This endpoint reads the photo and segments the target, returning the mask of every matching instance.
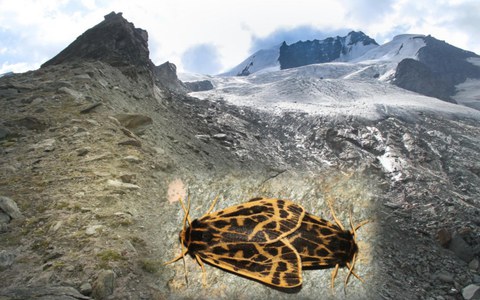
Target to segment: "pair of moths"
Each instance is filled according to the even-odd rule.
[[[354,259],[357,248],[354,239],[354,231],[346,231],[341,227],[305,212],[304,208],[288,200],[265,198],[254,198],[248,202],[210,213],[215,205],[215,201],[203,217],[191,221],[189,215],[189,209],[182,204],[185,214],[183,228],[180,234],[180,240],[182,247],[182,253],[167,264],[182,258],[188,253],[195,258],[202,268],[205,282],[205,270],[203,264],[205,262],[218,267],[273,286],[284,288],[295,288],[302,284],[302,267],[317,267],[328,268],[348,265]],[[334,276],[332,272],[332,285]]]

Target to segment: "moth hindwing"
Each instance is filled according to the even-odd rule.
[[[336,217],[330,204],[330,206],[336,224],[325,220],[312,214],[306,213],[299,228],[287,237],[288,240],[299,254],[302,262],[302,267],[321,268],[335,268],[332,273],[331,286],[333,288],[334,281],[339,267],[348,266],[349,272],[345,280],[345,286],[351,273],[363,282],[363,280],[353,272],[355,262],[358,249],[356,242],[356,230],[365,223],[362,223],[356,227],[351,224],[352,230],[345,230]]]
[[[286,237],[298,229],[305,214],[304,208],[288,200],[258,198],[245,203],[226,208],[217,212],[209,213],[193,221],[187,216],[189,225],[184,224],[184,228],[180,234],[180,241],[186,249],[178,259],[184,256],[188,253],[197,260],[204,270],[202,261],[218,267],[270,285],[286,288],[291,288],[301,285],[302,281],[301,270],[301,261],[298,253]]]

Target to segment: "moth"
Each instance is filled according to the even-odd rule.
[[[288,200],[263,198],[254,198],[248,202],[230,207],[211,213],[215,204],[216,199],[205,215],[192,221],[189,216],[190,200],[187,208],[181,203],[185,214],[183,222],[183,228],[179,236],[182,249],[182,253],[171,261],[165,264],[174,262],[190,254],[202,268],[204,285],[206,281],[204,262],[220,268],[272,286],[284,288],[293,288],[302,285],[302,262],[298,253],[287,237],[295,232],[301,225],[306,212],[302,207]]]
[[[299,254],[301,259],[303,268],[333,268],[331,279],[331,286],[333,290],[334,280],[340,267],[347,267],[349,272],[345,280],[345,286],[351,274],[363,281],[353,270],[358,252],[358,247],[356,241],[356,230],[367,222],[362,222],[355,228],[350,220],[351,230],[345,230],[337,218],[330,203],[329,206],[336,224],[311,214],[306,213],[299,228],[286,238]]]

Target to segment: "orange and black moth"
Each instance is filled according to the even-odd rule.
[[[185,248],[180,256],[176,257],[172,262],[181,258],[188,253],[198,261],[205,275],[203,261],[218,267],[273,286],[288,288],[296,287],[302,284],[301,261],[298,253],[286,238],[290,234],[299,228],[306,211],[300,206],[288,200],[257,198],[242,204],[234,206],[212,213],[213,205],[203,217],[190,221],[188,215],[188,209],[185,208],[184,228],[180,233],[180,242]],[[187,220],[189,225],[185,226]]]
[[[284,288],[293,288],[302,285],[302,267],[317,267],[324,268],[344,266],[354,259],[357,249],[354,239],[354,234],[334,224],[309,214],[300,206],[288,200],[261,198],[256,198],[245,203],[234,206],[212,213],[215,201],[204,216],[192,222],[188,214],[189,209],[182,204],[185,213],[183,230],[179,233],[183,253],[170,262],[174,262],[189,253],[202,267],[205,282],[205,270],[203,264],[205,262],[218,267],[273,286]]]

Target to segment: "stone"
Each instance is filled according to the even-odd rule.
[[[83,147],[76,150],[78,156],[84,156],[89,153],[90,149],[90,147]]]
[[[52,138],[50,139],[46,139],[40,142],[35,144],[30,147],[31,150],[40,150],[46,152],[50,152],[54,150],[56,141],[56,140]]]
[[[469,265],[469,269],[475,271],[479,270],[480,265],[480,261],[476,258],[475,258],[471,261],[470,261]]]
[[[90,112],[97,107],[103,104],[101,102],[97,102],[95,103],[94,103],[88,106],[80,111],[80,114],[85,114]]]
[[[137,190],[141,188],[137,185],[129,183],[127,183],[117,180],[108,180],[106,184],[110,187],[123,189],[132,190]]]
[[[9,198],[4,196],[0,196],[0,210],[7,214],[9,216],[13,219],[15,219],[23,217],[17,205],[13,200]]]
[[[201,134],[199,135],[195,135],[196,138],[204,142],[208,143],[210,141],[211,137],[209,135],[205,135]]]
[[[103,225],[92,225],[87,227],[85,233],[90,236],[97,234],[97,231],[100,231],[104,229],[106,227]]]
[[[9,223],[11,219],[9,215],[1,211],[0,212],[0,224],[5,224]]]
[[[132,155],[130,155],[125,157],[122,159],[130,163],[141,163],[142,161],[141,159],[136,156]]]
[[[445,228],[441,228],[437,233],[436,237],[441,246],[447,248],[452,238],[452,235],[450,231]]]
[[[1,271],[8,268],[14,263],[15,255],[12,253],[5,250],[1,250],[0,253],[0,271]]]
[[[227,135],[223,133],[221,133],[213,135],[213,138],[220,140],[225,140],[227,137]]]
[[[78,100],[83,98],[84,97],[82,93],[79,92],[74,90],[67,87],[62,87],[58,89],[58,92],[63,93],[69,95],[75,99],[73,100]]]
[[[462,289],[462,295],[465,300],[480,300],[480,285],[475,284],[471,284]]]
[[[443,282],[448,283],[452,283],[454,282],[454,278],[453,274],[445,272],[440,272],[436,274],[435,274],[434,278],[435,278]]]
[[[14,126],[23,127],[29,130],[42,131],[46,129],[47,125],[42,121],[34,117],[28,116],[23,118],[14,120],[14,121],[5,122],[4,124],[7,126]]]
[[[90,296],[92,292],[92,287],[90,283],[86,282],[82,284],[79,289],[80,293],[86,296]]]
[[[6,138],[10,133],[8,129],[3,127],[0,127],[0,140],[2,140]]]
[[[460,235],[456,234],[454,234],[450,243],[448,249],[455,253],[458,257],[468,263],[469,262],[473,259],[474,255],[473,249],[470,246]]]
[[[130,130],[134,133],[138,135],[139,135],[143,134],[147,127],[153,124],[153,121],[151,117],[139,114],[118,114],[114,116],[119,122],[122,126]]]
[[[58,300],[91,300],[91,298],[83,295],[76,290],[75,288],[67,286],[50,286],[43,285],[39,286],[17,287],[3,289],[0,290],[0,299],[26,299],[47,300],[51,299]]]
[[[134,174],[124,174],[120,176],[121,181],[125,183],[133,183],[135,181],[136,175]]]
[[[93,288],[92,293],[93,298],[100,300],[106,299],[111,295],[113,294],[115,283],[115,273],[111,270],[102,270],[98,275],[97,279],[94,284]]]
[[[123,146],[133,146],[141,148],[142,146],[141,142],[139,140],[135,139],[127,139],[129,140],[125,140],[118,143],[118,145]]]

